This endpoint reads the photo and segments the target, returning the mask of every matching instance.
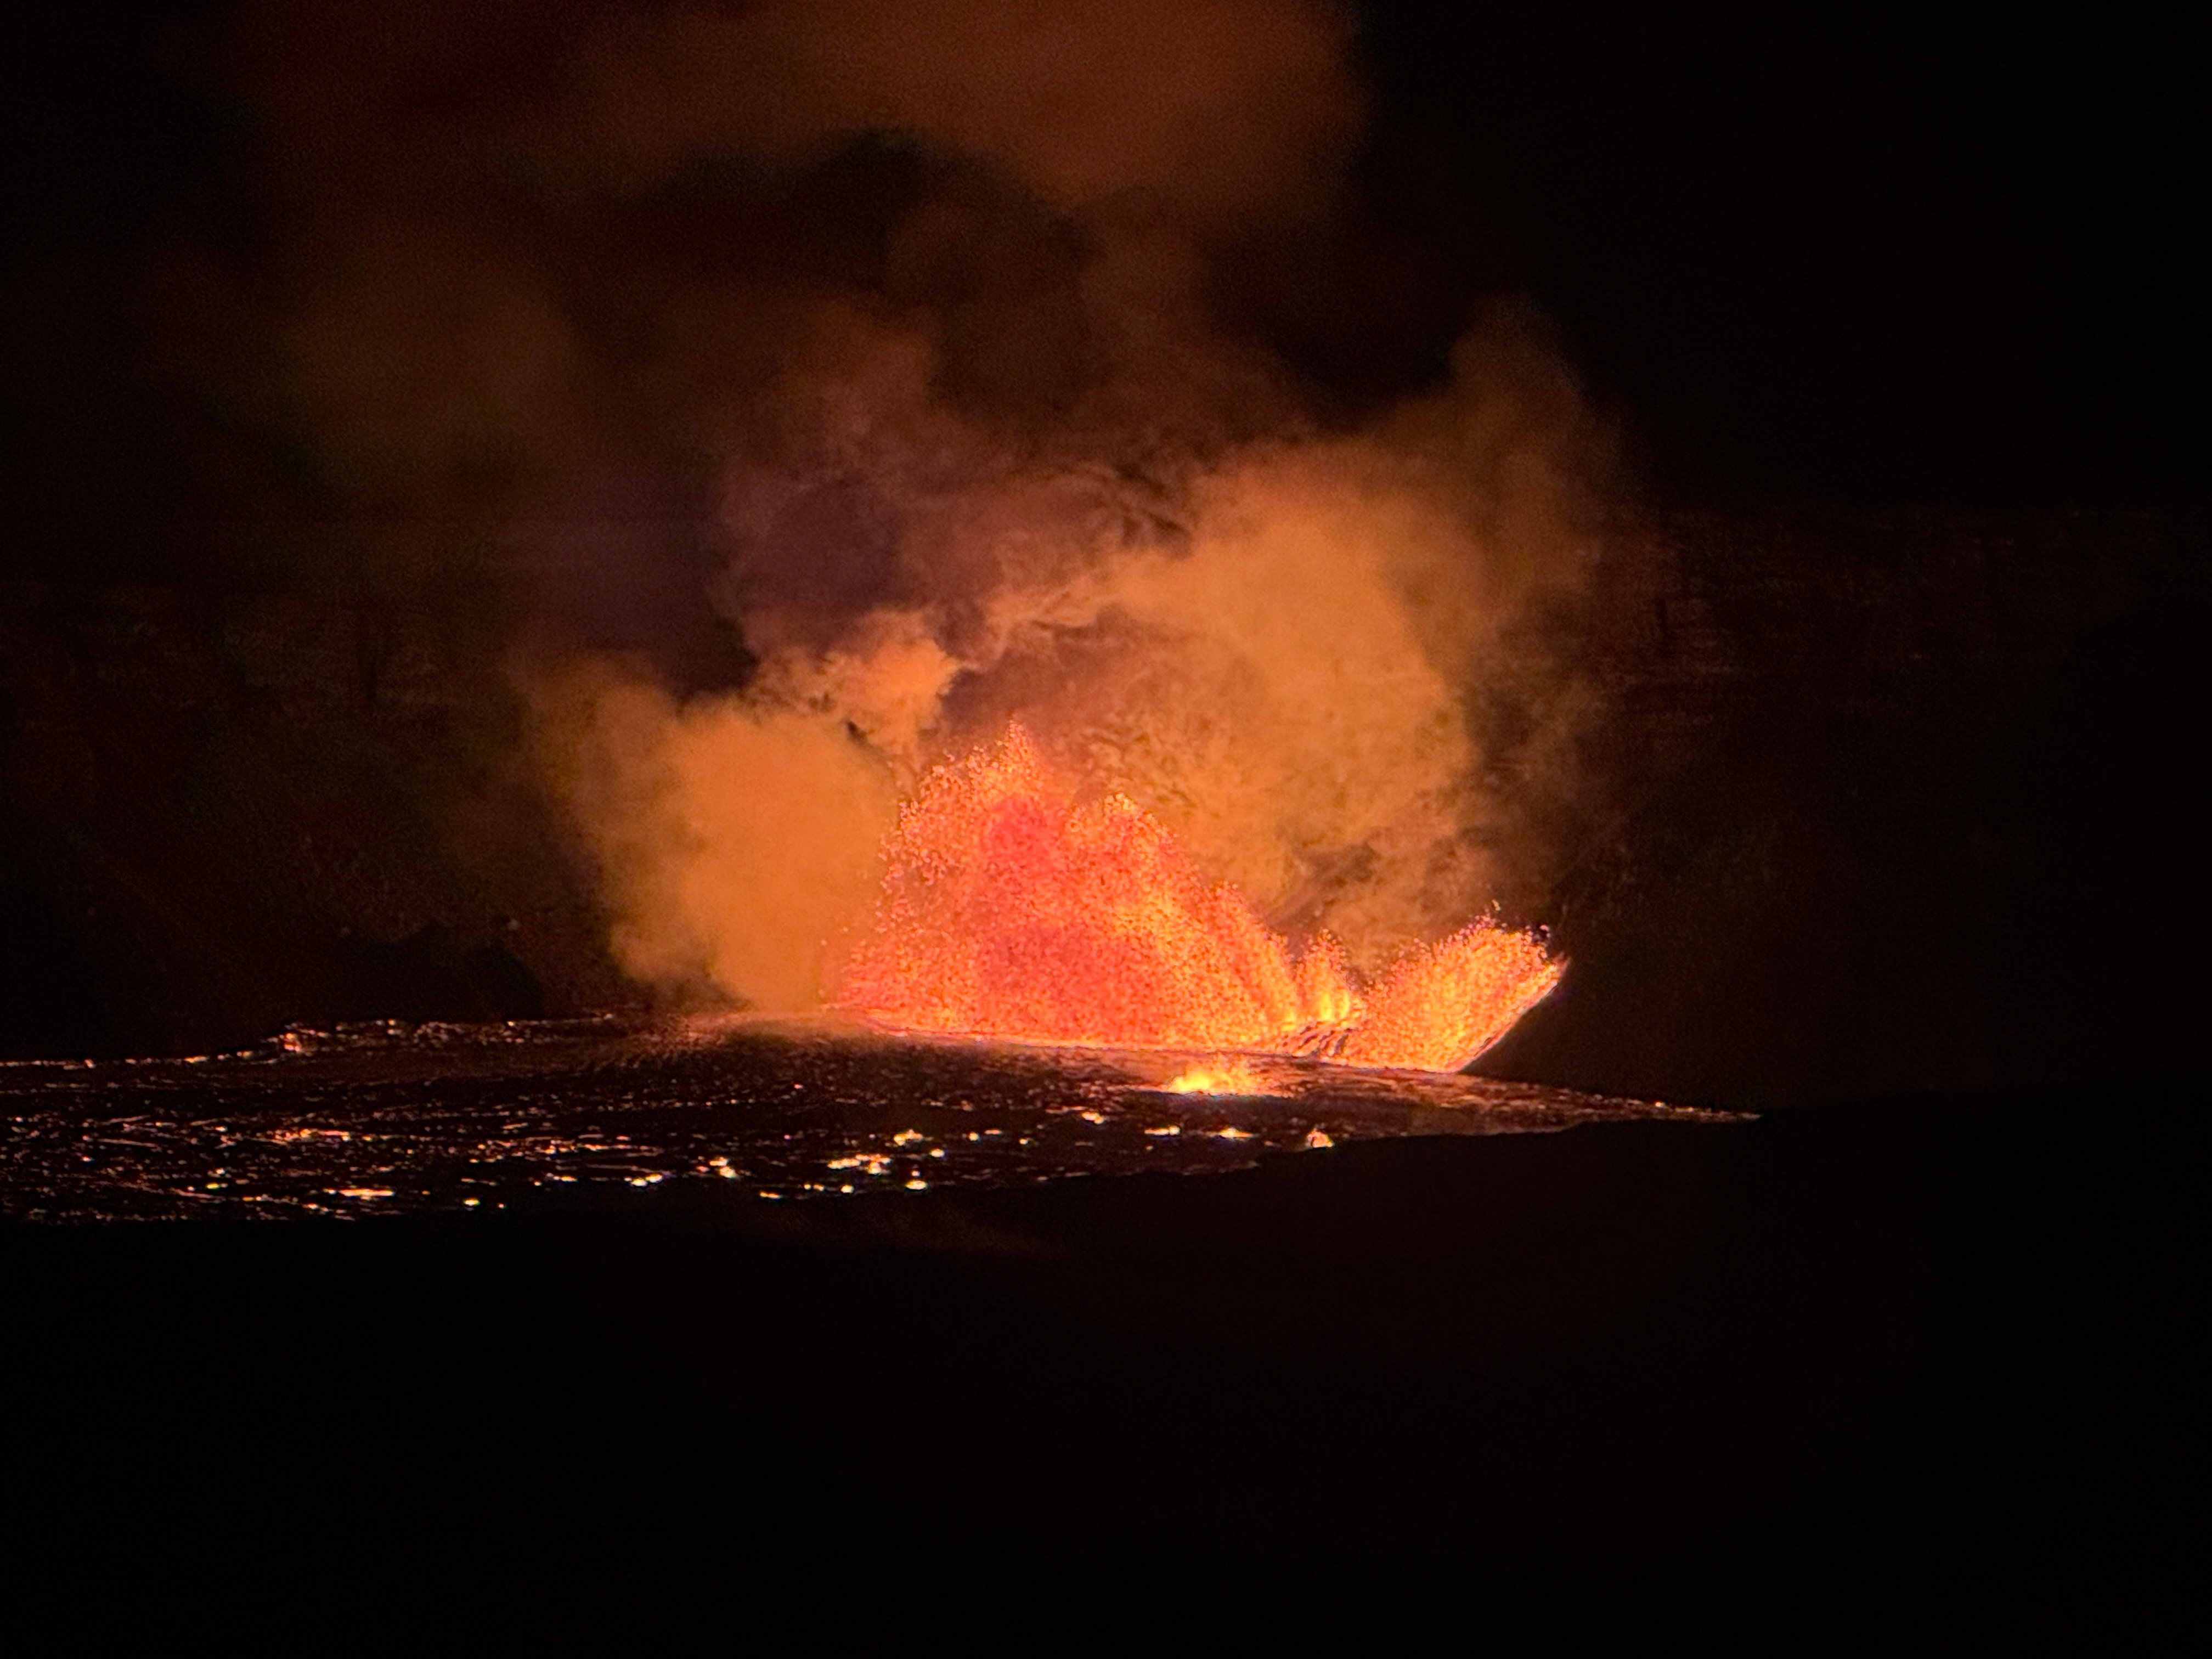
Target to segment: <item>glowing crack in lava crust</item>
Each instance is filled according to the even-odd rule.
[[[1456,1071],[1491,1046],[1557,984],[1564,969],[1539,936],[1481,920],[1401,958],[1370,986],[1358,983],[1338,943],[1324,933],[1297,951],[1230,885],[1206,884],[1164,824],[1121,795],[1081,805],[1053,781],[1018,725],[994,745],[939,767],[922,779],[885,846],[885,877],[872,932],[850,957],[835,1000],[842,1006],[891,1029],[1074,1044],[1212,1049],[1308,1055],[1362,1066]]]

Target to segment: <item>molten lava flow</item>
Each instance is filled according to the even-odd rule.
[[[886,848],[886,872],[872,933],[849,961],[836,1000],[881,1024],[902,1029],[1062,1042],[1317,1054],[1353,1064],[1455,1070],[1487,1048],[1556,983],[1562,970],[1535,937],[1482,921],[1402,960],[1363,995],[1337,943],[1323,934],[1297,953],[1229,886],[1206,884],[1164,826],[1124,797],[1083,806],[1052,783],[1027,736],[1016,726],[994,746],[933,770],[905,805]]]
[[[1482,920],[1402,959],[1368,994],[1362,1018],[1347,1030],[1334,1056],[1350,1063],[1455,1071],[1496,1042],[1525,1012],[1551,992],[1564,973],[1565,963],[1552,960],[1538,938]]]

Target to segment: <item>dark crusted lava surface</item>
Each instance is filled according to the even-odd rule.
[[[327,1031],[295,1030],[252,1051],[173,1060],[0,1064],[0,1213],[31,1220],[363,1214],[430,1210],[494,1210],[560,1197],[665,1188],[771,1200],[1141,1172],[1200,1173],[1250,1167],[1262,1155],[1381,1138],[1544,1131],[1634,1117],[1723,1121],[1727,1115],[1472,1077],[1368,1070],[1279,1059],[1250,1060],[1254,1093],[1179,1092],[1166,1086],[1208,1055],[902,1040],[859,1030],[728,1021],[678,1027],[580,1019],[470,1025],[383,1023]]]

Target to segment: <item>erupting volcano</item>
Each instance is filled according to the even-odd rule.
[[[1336,941],[1322,933],[1296,951],[1231,886],[1206,883],[1166,827],[1123,796],[1082,804],[1052,777],[1018,725],[993,746],[940,766],[922,779],[887,845],[884,881],[872,932],[848,962],[836,1001],[878,1024],[896,1029],[1064,1043],[1213,1049],[1309,1055],[1361,1066],[1456,1071],[1489,1048],[1557,983],[1564,969],[1538,936],[1482,920],[1401,959],[1370,987],[1359,984]]]

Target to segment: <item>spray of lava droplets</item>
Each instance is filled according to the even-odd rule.
[[[938,768],[922,780],[886,845],[886,873],[872,930],[850,958],[836,1001],[879,1024],[898,1029],[1057,1042],[1310,1054],[1355,1065],[1455,1071],[1486,1049],[1557,983],[1564,969],[1538,936],[1481,921],[1401,959],[1372,986],[1359,986],[1336,942],[1323,933],[1297,952],[1230,886],[1207,884],[1164,825],[1122,796],[1080,805],[1050,777],[1018,725],[994,745]]]

